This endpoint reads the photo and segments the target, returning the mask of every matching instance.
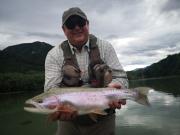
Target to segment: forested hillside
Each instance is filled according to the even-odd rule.
[[[23,73],[33,71],[44,71],[44,64],[47,53],[53,46],[52,46],[49,44],[42,42],[35,42],[31,43],[27,43],[11,46],[8,47],[1,51],[0,52],[0,73],[4,73],[17,72]]]
[[[44,79],[44,66],[45,58],[49,50],[53,47],[49,44],[42,42],[40,42],[36,41],[38,42],[20,44],[16,45],[10,46],[0,51],[0,93],[11,93],[25,91],[39,91],[39,90],[43,91]]]
[[[135,70],[133,71],[129,71],[128,74],[129,79],[136,79],[147,78],[158,77],[173,76],[180,75],[180,53],[176,54],[167,56],[167,58],[160,60],[160,61],[149,66],[144,68]]]

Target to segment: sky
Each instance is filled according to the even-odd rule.
[[[0,50],[12,45],[37,41],[46,42],[54,46],[59,45],[65,38],[64,34],[61,28],[62,15],[64,11],[71,7],[80,7],[86,14],[90,23],[90,32],[98,37],[111,43],[115,49],[120,62],[126,71],[128,71],[148,66],[165,58],[169,55],[180,52],[180,0],[98,0],[33,0],[0,0]]]

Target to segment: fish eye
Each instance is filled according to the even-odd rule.
[[[38,103],[42,103],[44,101],[42,99],[37,101]]]

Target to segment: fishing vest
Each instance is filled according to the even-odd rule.
[[[104,63],[100,56],[99,48],[98,47],[97,42],[97,38],[93,35],[90,34],[89,39],[89,50],[90,48],[89,55],[89,63],[88,68],[89,80],[89,84],[93,87],[104,87],[112,81],[112,72],[110,68]],[[81,79],[81,71],[78,64],[75,54],[76,53],[72,53],[70,46],[67,40],[61,44],[61,47],[63,51],[64,60],[62,68],[62,80],[60,84],[60,86],[66,86],[71,87],[79,86],[83,85],[83,81]]]

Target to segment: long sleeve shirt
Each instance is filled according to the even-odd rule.
[[[59,86],[59,85],[62,80],[62,68],[64,60],[63,54],[63,50],[62,50],[60,45],[59,45],[57,46],[56,46],[49,51],[46,57],[45,66],[45,81],[44,90],[46,91],[52,88],[60,87]],[[109,42],[102,40],[98,38],[97,40],[97,44],[99,48],[101,59],[111,68],[112,72],[113,79],[112,82],[119,83],[122,87],[123,88],[127,88],[128,86],[128,82],[126,73],[123,69],[119,61],[115,51],[111,44]],[[88,42],[83,46],[81,51],[79,51],[71,45],[70,45],[72,53],[75,53],[78,64],[81,70],[81,78],[83,82],[88,82],[88,78],[89,78],[88,74],[89,56],[89,42]]]

